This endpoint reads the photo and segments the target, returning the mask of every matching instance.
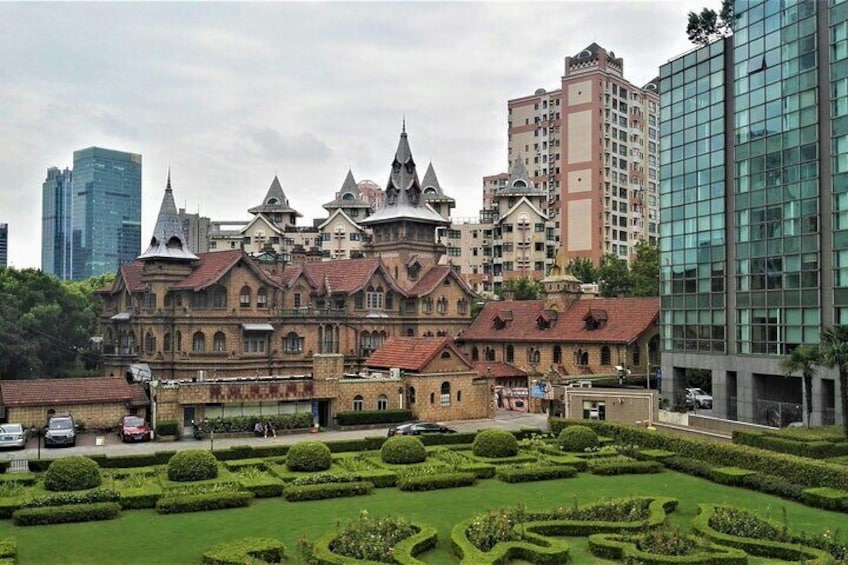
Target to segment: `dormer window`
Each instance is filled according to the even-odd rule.
[[[553,326],[557,319],[557,315],[555,311],[544,311],[536,318],[537,328],[541,330],[545,330],[549,329]]]
[[[508,322],[512,321],[513,315],[511,311],[506,311],[498,313],[495,317],[494,324],[496,329],[502,329],[506,326]]]
[[[605,327],[608,319],[607,313],[605,310],[597,309],[589,309],[588,313],[583,318],[585,325],[585,329],[591,331]]]

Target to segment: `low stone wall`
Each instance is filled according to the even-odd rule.
[[[688,423],[689,427],[708,432],[724,435],[730,437],[734,431],[738,430],[747,431],[773,431],[777,429],[771,427],[750,423],[693,414],[688,414]]]
[[[659,410],[658,417],[658,422],[678,426],[689,427],[689,416],[688,412],[680,412],[665,410]]]

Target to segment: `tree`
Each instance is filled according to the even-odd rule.
[[[848,326],[843,325],[828,328],[822,332],[821,339],[818,349],[821,364],[829,368],[837,368],[839,376],[841,402],[842,406],[844,435],[848,438]]]
[[[820,354],[817,347],[803,344],[793,349],[789,355],[782,360],[780,366],[786,376],[800,373],[803,380],[804,392],[806,399],[807,424],[809,427],[812,411],[812,381],[817,371],[816,367],[821,364]]]
[[[636,254],[635,258],[630,265],[630,275],[632,283],[632,289],[631,296],[638,297],[654,297],[659,296],[659,250],[657,245],[649,243],[643,240],[638,243],[636,247]]]
[[[687,29],[687,35],[690,41],[702,46],[707,44],[720,37],[732,35],[736,21],[733,5],[733,0],[722,0],[721,8],[719,13],[710,8],[704,7],[700,14],[693,12],[688,12]]]
[[[632,282],[627,262],[611,254],[607,254],[602,257],[600,267],[598,271],[599,283],[599,289],[601,297],[624,297],[630,295],[632,288]]]
[[[598,278],[598,272],[590,259],[581,257],[571,259],[566,268],[566,271],[578,279],[583,283],[595,283]]]
[[[513,292],[513,300],[534,300],[538,298],[540,293],[540,284],[536,281],[525,276],[505,281],[501,287],[497,292],[498,296],[502,299],[505,292]]]

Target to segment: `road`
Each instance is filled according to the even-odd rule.
[[[47,448],[41,447],[40,458],[51,459],[69,455],[127,455],[187,449],[209,448],[213,445],[210,439],[196,440],[189,438],[174,442],[122,443],[115,433],[98,434],[88,433],[78,435],[76,447]],[[329,430],[318,433],[300,432],[292,434],[281,434],[274,438],[251,437],[214,438],[214,450],[246,445],[292,444],[304,440],[336,441],[378,436],[385,437],[390,426],[369,429],[344,431]],[[523,428],[539,428],[547,431],[547,416],[543,414],[530,414],[506,411],[499,411],[493,419],[447,422],[445,424],[462,432],[475,432],[482,429],[500,429],[515,430]],[[37,459],[39,455],[38,446],[35,438],[31,438],[26,449],[0,452],[0,459]],[[103,438],[103,445],[97,445],[97,438]]]

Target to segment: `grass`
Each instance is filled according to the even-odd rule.
[[[782,523],[784,508],[790,531],[822,531],[845,522],[845,515],[815,509],[752,491],[719,485],[702,479],[667,471],[661,474],[600,477],[583,473],[572,479],[510,485],[494,480],[485,480],[470,488],[406,494],[395,489],[377,489],[372,496],[309,502],[289,503],[280,498],[256,500],[250,508],[161,516],[150,510],[125,511],[121,518],[112,521],[22,528],[5,521],[0,522],[0,538],[14,537],[18,545],[19,563],[153,564],[198,563],[203,552],[217,543],[243,537],[274,537],[284,542],[293,558],[286,563],[299,563],[296,552],[297,541],[302,535],[313,539],[354,518],[365,508],[372,516],[399,515],[435,526],[439,532],[439,545],[420,558],[427,563],[442,564],[458,563],[449,551],[449,531],[454,524],[488,509],[524,503],[531,510],[586,503],[596,499],[638,495],[674,496],[680,500],[678,508],[670,517],[670,524],[687,531],[699,502],[728,503],[755,510]],[[574,564],[606,564],[588,553],[586,537],[569,539]],[[777,561],[751,559],[751,565],[781,563]]]

